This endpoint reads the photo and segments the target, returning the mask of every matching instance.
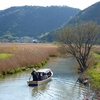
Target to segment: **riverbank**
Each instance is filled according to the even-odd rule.
[[[93,97],[97,99],[95,100],[100,100],[97,98],[100,98],[100,53],[99,49],[97,50],[93,50],[92,53],[91,57],[88,62],[89,65],[87,70],[84,71],[84,73],[80,73],[79,72],[80,76],[78,79],[82,80],[82,81],[78,83],[82,83],[83,86],[88,86],[88,88],[92,90],[94,94],[94,96]],[[82,82],[86,81],[87,83],[87,85],[83,85],[85,84]]]
[[[38,44],[30,43],[1,43],[0,46],[0,55],[1,53],[0,58],[0,77],[4,76],[8,74],[11,74],[26,70],[27,68],[31,68],[36,67],[34,68],[39,68],[45,65],[49,59],[50,56],[55,56],[56,54],[56,57],[58,53],[57,48],[57,46],[52,44],[42,44],[38,43],[40,44],[36,43]],[[12,55],[11,56],[7,56],[8,55]],[[5,56],[3,55],[7,55]]]
[[[96,96],[96,97],[100,97],[100,51],[94,51],[93,53],[94,59],[92,63],[92,67],[87,70],[87,74],[90,78],[90,82],[91,86],[90,88],[95,92]]]

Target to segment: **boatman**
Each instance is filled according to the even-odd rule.
[[[33,81],[37,81],[37,74],[36,69],[33,68],[33,72],[32,70],[31,74],[33,78]]]

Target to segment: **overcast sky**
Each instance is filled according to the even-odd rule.
[[[55,7],[55,5],[59,6],[63,6],[62,5],[71,7],[78,8],[82,10],[95,3],[99,1],[100,1],[100,0],[0,0],[0,10],[3,10],[10,7],[15,6],[22,6],[27,5],[31,6],[29,5],[34,6],[49,6],[54,5]]]

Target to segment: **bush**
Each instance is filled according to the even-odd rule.
[[[16,74],[17,72],[21,72],[22,71],[21,68],[16,68],[18,69],[15,69]]]
[[[36,66],[32,65],[29,65],[26,67],[30,68],[34,68]]]
[[[3,70],[2,75],[7,75],[7,73],[8,72],[4,71]]]
[[[57,57],[59,55],[48,55],[51,57]]]
[[[24,71],[26,70],[26,67],[22,67],[21,70]]]
[[[41,63],[42,65],[43,66],[47,64],[47,60],[46,60]]]
[[[36,65],[37,68],[41,68],[42,67],[42,63],[38,63],[40,64]]]
[[[16,73],[16,72],[13,68],[11,71],[7,71],[7,74],[12,74]]]
[[[2,74],[0,74],[0,78],[2,78]]]

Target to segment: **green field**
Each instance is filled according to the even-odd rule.
[[[5,59],[13,56],[13,54],[7,54],[3,53],[1,54],[0,55],[0,59]]]

